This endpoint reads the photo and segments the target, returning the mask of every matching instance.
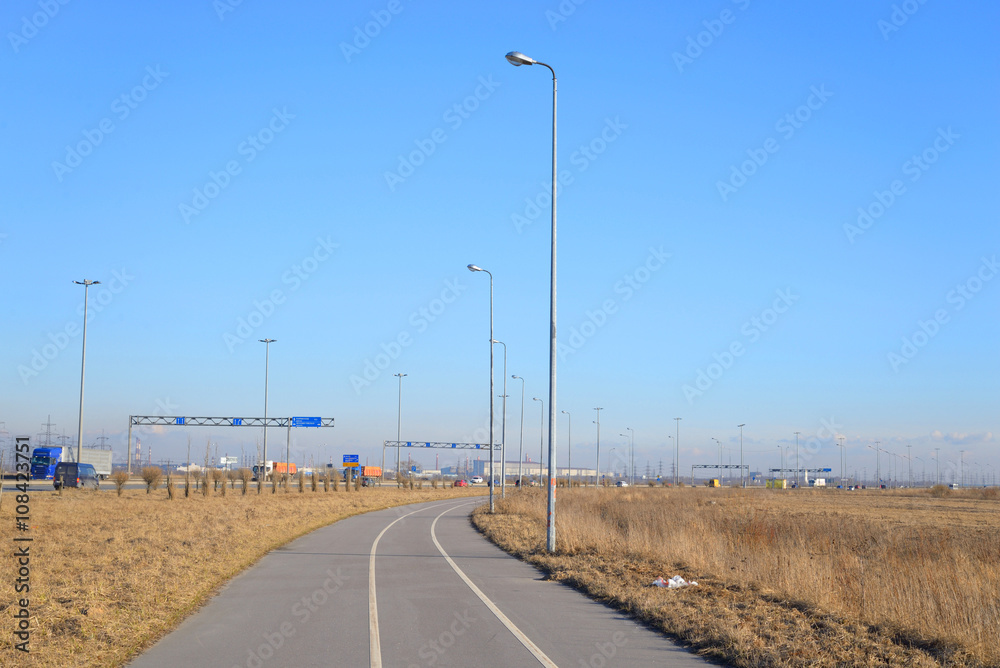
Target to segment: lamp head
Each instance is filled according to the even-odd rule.
[[[473,272],[478,272],[483,271],[481,268],[473,264],[469,264],[468,266],[467,264],[468,269]]]
[[[506,54],[506,58],[513,66],[530,65],[534,65],[537,61],[517,51],[513,51]]]

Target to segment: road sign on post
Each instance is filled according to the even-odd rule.
[[[345,468],[354,467],[359,467],[359,455],[343,455],[343,464]]]
[[[292,427],[321,427],[321,417],[292,417]]]

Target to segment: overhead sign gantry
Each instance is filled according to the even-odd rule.
[[[335,427],[334,418],[310,417],[215,417],[165,416],[129,416],[127,455],[129,472],[131,472],[132,427],[148,425],[161,426],[212,426],[235,427],[284,427],[288,429],[289,439],[291,427]]]

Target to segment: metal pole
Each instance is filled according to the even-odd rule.
[[[285,479],[286,481],[285,488],[286,494],[289,490],[291,478],[290,467],[290,434],[292,419],[287,417],[286,448],[286,461]]]
[[[597,407],[593,409],[597,412],[597,418],[596,422],[597,428],[597,467],[595,479],[595,488],[600,486],[600,468],[599,464],[600,456],[600,411],[604,409],[600,407]]]
[[[489,504],[491,513],[495,512],[494,487],[495,466],[494,443],[494,386],[493,315],[494,310],[493,305],[493,277],[491,273],[487,271],[490,277],[490,391],[490,473],[489,496]]]
[[[397,487],[399,484],[401,479],[400,474],[400,454],[401,450],[400,445],[401,435],[401,389],[402,377],[408,376],[407,374],[397,373],[398,374],[393,374],[399,378],[398,402],[397,425],[397,464],[395,478],[396,476]]]
[[[743,443],[743,428],[746,423],[738,425],[740,429],[740,454],[741,488],[746,488],[746,483],[744,474]]]
[[[567,475],[568,485],[571,489],[572,481],[571,454],[571,413],[563,409],[562,413],[567,414],[568,418],[568,470]]]
[[[266,351],[265,358],[265,387],[264,420],[263,447],[261,467],[259,472],[260,478],[266,487],[267,479],[267,419],[268,397],[269,350],[269,343],[277,341],[273,339],[263,339],[258,342],[264,342]]]
[[[627,430],[630,431],[630,463],[631,473],[629,478],[630,480],[630,485],[634,486],[635,471],[634,458],[634,429],[630,427],[626,427]]]
[[[796,486],[800,485],[798,476],[800,473],[799,450],[799,436],[800,432],[795,432],[796,440],[796,477],[795,475],[796,482]]]
[[[128,435],[127,454],[127,471],[128,475],[131,475],[131,440],[132,430],[132,416],[130,416],[129,419]]]
[[[82,450],[82,426],[84,410],[84,391],[85,369],[87,326],[88,304],[88,297],[90,285],[100,284],[100,281],[95,281],[84,279],[84,281],[74,281],[75,284],[84,285],[85,289],[83,334],[82,343],[81,377],[78,426],[77,457],[77,462],[81,462]]]
[[[542,484],[543,479],[542,474],[542,469],[544,446],[544,401],[541,399],[532,397],[534,401],[539,401],[541,410],[540,415],[540,447],[539,470],[538,477],[539,475],[539,484]]]
[[[940,484],[940,475],[939,456],[939,452],[940,448],[935,448],[936,476],[936,480],[935,484]]]
[[[523,378],[516,375],[512,375],[513,378],[522,380],[522,395],[521,404],[520,427],[519,447],[518,466],[518,487],[523,486],[522,470],[523,452],[523,431],[524,409],[524,402],[525,382]]]
[[[549,369],[550,373],[549,396],[549,473],[547,538],[546,545],[547,551],[554,552],[556,536],[555,527],[555,480],[556,458],[555,446],[556,430],[556,401],[557,359],[556,355],[557,291],[557,251],[557,206],[557,80],[554,70],[549,66],[540,62],[552,72],[553,90],[552,143],[551,243],[550,313]]]
[[[501,462],[501,474],[500,478],[501,498],[505,498],[505,482],[506,478],[505,465],[505,445],[506,439],[505,435],[506,417],[506,400],[507,396],[506,387],[506,371],[507,351],[505,342],[493,340],[492,343],[499,343],[503,345],[504,351],[503,377],[504,379],[503,385],[502,406],[502,423]]]
[[[682,418],[676,416],[675,421],[676,426],[675,447],[675,456],[674,479],[674,486],[677,486],[679,470],[679,423]]]

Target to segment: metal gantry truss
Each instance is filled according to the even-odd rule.
[[[129,416],[127,453],[129,474],[131,473],[132,431],[133,426],[155,425],[162,426],[217,426],[240,427],[286,427],[289,431],[293,427],[334,427],[335,418],[297,417],[200,417],[178,416]]]
[[[490,450],[490,444],[466,443],[434,442],[414,441],[383,441],[383,447],[394,447],[398,448],[402,447],[423,448],[462,449],[477,449]],[[493,447],[494,451],[498,451],[502,449],[502,444],[495,443]]]
[[[742,465],[738,464],[706,464],[704,465],[692,465],[691,481],[692,487],[694,484],[694,469],[706,469],[727,470],[745,470],[748,475],[749,465],[745,464]]]
[[[176,416],[130,416],[130,426],[149,425],[194,426],[234,426],[257,427],[289,427],[301,426],[295,423],[297,418],[287,417],[198,417]],[[334,418],[320,418],[320,423],[308,426],[329,427],[334,427]]]

